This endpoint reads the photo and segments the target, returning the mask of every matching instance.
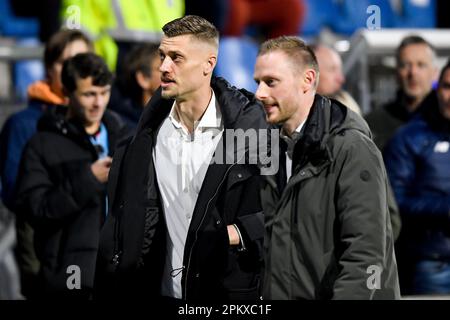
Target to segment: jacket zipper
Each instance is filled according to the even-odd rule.
[[[120,249],[120,234],[119,236],[120,226],[121,220],[123,216],[124,202],[125,201],[122,201],[119,207],[120,211],[120,215],[118,216],[117,217],[114,223],[114,247],[113,256],[111,260],[112,264],[117,267],[120,262],[120,259],[123,252]],[[123,156],[124,158],[126,152],[128,152],[129,145],[128,145],[125,152],[124,152]],[[150,127],[148,130],[150,135],[152,133],[152,129]],[[153,147],[153,140],[152,142],[152,149]]]
[[[122,252],[119,248],[119,244],[120,240],[119,237],[120,221],[121,217],[116,217],[116,219],[114,222],[114,251],[113,256],[111,260],[111,262],[116,268],[120,262],[120,259]],[[123,203],[121,203],[121,209],[123,209]]]
[[[229,167],[225,173],[223,178],[219,184],[213,196],[209,199],[205,210],[202,219],[195,232],[195,237],[191,247],[190,248],[188,262],[186,270],[185,282],[184,291],[184,299],[187,300],[187,283],[190,265],[192,254],[193,249],[198,237],[198,232],[203,223],[204,219],[209,208],[211,202],[216,196],[219,190],[226,178],[229,172],[237,163],[235,163]]]

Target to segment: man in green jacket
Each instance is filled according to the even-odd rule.
[[[319,74],[317,61],[311,49],[298,37],[281,37],[267,41],[261,46],[256,63],[254,77],[258,84],[256,96],[264,105],[269,123],[280,126],[280,168],[276,176],[267,176],[262,198],[266,217],[266,260],[263,295],[267,299],[399,299],[398,279],[388,205],[387,178],[381,155],[372,140],[370,131],[363,119],[335,100],[330,100],[315,93]]]

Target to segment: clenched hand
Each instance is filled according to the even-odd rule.
[[[112,162],[112,158],[110,157],[105,157],[100,159],[99,159],[92,164],[91,167],[92,172],[99,182],[104,183],[106,183],[108,179],[108,176]]]

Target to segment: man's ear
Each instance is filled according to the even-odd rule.
[[[150,78],[145,75],[144,74],[142,71],[138,71],[135,73],[135,77],[136,81],[140,87],[144,90],[146,90],[150,89],[151,85],[151,81]]]
[[[303,74],[303,80],[302,85],[304,92],[309,91],[310,91],[315,88],[314,87],[316,82],[317,72],[313,69],[309,68],[311,69],[306,69]]]
[[[206,76],[212,73],[216,65],[217,61],[217,56],[214,54],[210,54],[212,55],[209,55],[208,59],[204,64],[203,74]]]

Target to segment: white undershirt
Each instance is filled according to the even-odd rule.
[[[205,175],[217,145],[221,138],[223,131],[222,117],[213,91],[212,97],[208,106],[200,121],[194,125],[194,131],[191,135],[178,119],[174,103],[169,115],[163,122],[158,132],[156,145],[153,151],[153,156],[159,189],[161,193],[165,217],[168,230],[166,263],[163,277],[161,295],[182,299],[181,280],[185,242],[194,209]]]

